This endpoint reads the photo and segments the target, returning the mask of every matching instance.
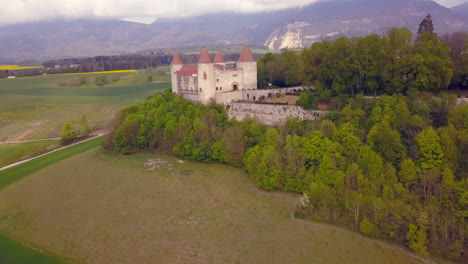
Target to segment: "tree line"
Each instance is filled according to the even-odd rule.
[[[208,105],[194,104],[169,91],[159,94],[138,105],[128,107],[117,114],[112,134],[105,141],[104,148],[124,154],[146,151],[169,153],[182,158],[198,161],[224,163],[245,169],[252,180],[257,186],[266,190],[281,190],[303,194],[295,216],[344,225],[370,236],[385,239],[403,244],[423,256],[431,254],[462,261],[468,260],[468,173],[468,104],[456,104],[453,94],[436,97],[423,91],[406,97],[402,95],[383,96],[379,99],[367,99],[360,95],[347,99],[345,106],[320,120],[303,122],[292,117],[284,126],[268,127],[249,119],[243,121],[229,120],[226,108],[212,103]]]
[[[42,64],[46,68],[48,73],[65,73],[86,72],[109,71],[119,70],[140,69],[155,68],[162,65],[169,65],[173,59],[173,54],[161,52],[153,53],[155,52],[147,54],[136,54],[112,56],[100,56],[84,58],[75,58],[59,59],[46,61]],[[198,53],[194,54],[180,54],[181,57],[186,64],[196,64],[198,59]],[[237,60],[239,54],[224,54],[225,60]],[[55,68],[56,65],[62,66],[59,68]],[[71,68],[70,65],[74,65]]]
[[[395,28],[389,29],[386,35],[382,37],[376,34],[352,38],[342,37],[334,41],[322,41],[300,51],[286,50],[276,54],[269,53],[258,60],[258,88],[268,87],[270,84],[278,87],[293,86],[302,84],[307,87],[314,86],[319,93],[323,92],[337,95],[345,93],[350,95],[361,93],[368,95],[401,93],[405,94],[412,91],[438,91],[449,87],[461,89],[468,88],[468,34],[458,32],[440,37],[433,33],[430,27],[421,29],[415,41],[411,31],[406,28]]]

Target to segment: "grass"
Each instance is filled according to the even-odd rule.
[[[13,163],[24,158],[27,158],[34,154],[39,152],[45,149],[58,146],[59,142],[58,140],[53,140],[49,141],[29,142],[28,143],[12,144],[0,145],[0,168]]]
[[[151,74],[145,70],[131,73],[105,73],[109,80],[116,75],[120,75],[120,80],[101,87],[94,84],[94,78],[104,74],[91,74],[85,76],[91,84],[78,87],[62,87],[57,84],[57,80],[77,77],[56,76],[52,75],[25,77],[13,79],[0,79],[0,141],[20,141],[59,137],[61,128],[64,122],[74,120],[86,115],[91,130],[101,130],[109,127],[116,112],[124,107],[141,102],[147,98],[170,87],[170,75],[159,75],[155,73],[160,71],[167,72],[168,66],[156,68]],[[148,82],[148,76],[152,76],[154,83]]]
[[[0,172],[0,190],[17,181],[24,178],[29,175],[67,158],[71,157],[77,154],[96,147],[100,145],[102,141],[102,137],[94,139],[67,148],[62,150],[57,151],[48,155],[40,157],[30,162],[24,163],[17,166]]]
[[[8,233],[19,240],[34,245],[70,260],[74,263],[148,263],[156,261],[160,263],[352,263],[422,263],[405,250],[375,241],[339,227],[292,219],[292,214],[298,199],[297,195],[262,191],[257,189],[243,171],[224,165],[210,165],[178,160],[172,157],[147,154],[124,156],[110,154],[99,149],[92,149],[42,169],[17,171],[16,175],[33,174],[0,190],[0,232]]]
[[[5,264],[60,264],[65,262],[53,256],[47,255],[39,251],[33,249],[29,247],[23,245],[7,237],[0,234],[0,263]]]

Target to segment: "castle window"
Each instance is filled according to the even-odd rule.
[[[202,92],[202,88],[200,88],[200,92]]]
[[[205,71],[203,74],[204,81],[205,80],[207,79],[207,75]]]
[[[216,90],[218,90],[218,87],[216,87]]]
[[[217,82],[219,82],[219,79],[217,79]]]
[[[222,90],[222,87],[220,87],[220,90]]]

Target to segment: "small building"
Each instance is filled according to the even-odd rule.
[[[201,52],[198,61],[197,65],[185,65],[177,52],[174,56],[170,66],[171,72],[172,92],[183,95],[186,99],[197,102],[206,103],[213,99],[218,103],[226,103],[237,100],[242,100],[245,96],[245,91],[257,89],[257,63],[253,56],[249,47],[245,45],[235,65],[231,66],[227,65],[222,54],[218,51],[213,60],[205,47]]]

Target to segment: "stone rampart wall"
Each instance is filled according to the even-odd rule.
[[[299,106],[285,105],[256,104],[256,103],[232,103],[228,104],[229,108],[228,113],[230,119],[235,118],[240,121],[248,117],[258,120],[261,123],[267,125],[283,125],[287,119],[292,117],[296,117],[302,120],[315,120],[319,118],[323,115],[329,113],[328,111],[313,111],[305,110]]]
[[[286,93],[293,92],[299,92],[305,89],[301,86],[297,87],[284,88],[272,89],[263,89],[241,90],[237,91],[219,92],[216,93],[216,102],[220,104],[227,104],[238,101],[259,101],[263,95],[266,99],[269,95],[274,96],[277,94],[285,95]]]

